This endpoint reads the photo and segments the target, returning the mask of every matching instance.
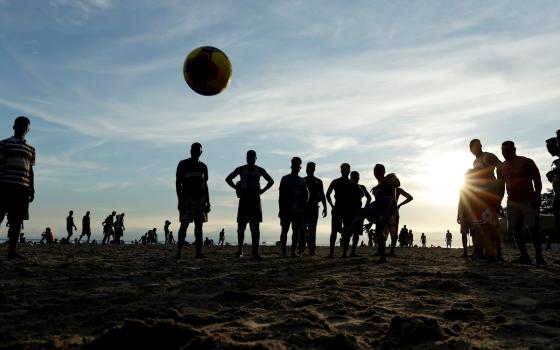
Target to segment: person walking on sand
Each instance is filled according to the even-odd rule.
[[[113,243],[116,244],[120,244],[125,230],[124,219],[125,213],[120,213],[122,214],[116,216],[116,219],[114,225],[114,238]]]
[[[521,255],[520,257],[513,261],[514,263],[527,264],[531,264],[532,262],[528,254],[525,242],[525,229],[527,229],[531,236],[535,252],[535,257],[537,265],[545,265],[545,261],[542,255],[541,246],[541,239],[538,224],[540,204],[540,197],[542,189],[542,184],[539,170],[533,160],[529,158],[517,155],[514,142],[510,141],[506,141],[502,143],[502,153],[505,159],[503,163],[499,165],[497,171],[499,187],[498,188],[499,203],[504,195],[504,189],[507,190],[507,227],[509,234],[514,236]]]
[[[293,157],[291,161],[291,173],[282,177],[279,188],[279,215],[281,227],[281,233],[280,238],[282,255],[287,257],[287,235],[291,224],[292,230],[292,237],[291,258],[301,256],[296,250],[300,241],[300,235],[302,234],[304,213],[307,202],[309,196],[305,181],[299,175],[301,168],[302,160],[298,157]]]
[[[322,215],[324,219],[327,215],[327,209],[323,183],[319,178],[315,177],[316,164],[313,162],[308,162],[306,166],[306,172],[307,176],[304,178],[309,194],[309,198],[305,209],[304,222],[304,231],[300,238],[300,254],[304,253],[306,242],[308,247],[310,256],[316,255],[316,233],[319,214],[319,203],[322,203],[323,208]],[[305,231],[307,231],[307,239],[306,239]]]
[[[426,248],[426,237],[425,233],[422,232],[421,237],[421,243],[423,248]]]
[[[70,243],[70,238],[73,234],[73,229],[77,230],[77,228],[74,223],[73,215],[73,211],[71,209],[69,212],[68,218],[67,216],[66,221],[67,237],[66,239],[67,243]]]
[[[180,227],[178,233],[178,245],[177,258],[181,259],[184,242],[189,224],[193,222],[195,226],[194,230],[196,251],[195,259],[205,258],[202,253],[203,237],[203,223],[207,221],[210,210],[210,204],[208,186],[208,171],[207,167],[200,159],[202,152],[202,145],[196,142],[191,145],[190,152],[191,157],[180,161],[177,168],[176,177],[176,190],[180,220]]]
[[[8,221],[8,250],[7,259],[23,258],[16,250],[18,240],[24,220],[29,220],[29,203],[33,202],[35,193],[34,182],[34,173],[33,168],[35,164],[36,154],[34,148],[26,142],[26,136],[29,130],[30,124],[30,120],[24,116],[20,116],[15,119],[13,126],[14,136],[0,141],[0,214],[7,215]]]
[[[219,234],[219,239],[218,244],[219,246],[223,246],[225,243],[225,232],[224,228],[222,228]]]
[[[446,244],[446,248],[451,248],[452,244],[452,234],[448,229],[445,236]]]
[[[371,197],[368,191],[364,185],[359,184],[360,176],[359,172],[353,170],[350,174],[350,179],[358,185],[361,191],[360,192],[356,191],[356,195],[352,199],[353,206],[349,209],[354,212],[352,215],[355,219],[358,215],[363,206],[362,199],[365,197],[366,201],[365,205],[367,206],[371,201]],[[350,256],[353,257],[357,257],[359,256],[356,252],[357,247],[360,237],[363,233],[363,227],[356,227],[352,232],[348,232],[346,239],[347,241],[346,246],[348,246],[350,238],[352,238],[352,246]]]
[[[82,222],[82,232],[78,240],[79,243],[83,237],[86,236],[87,238],[87,242],[89,245],[91,235],[90,218],[90,213],[88,210],[84,216],[83,215]]]
[[[252,259],[257,260],[261,259],[259,253],[260,231],[259,225],[262,221],[262,210],[260,196],[275,184],[272,178],[265,169],[256,165],[257,155],[254,150],[249,150],[246,155],[247,164],[237,168],[225,178],[227,184],[235,190],[239,201],[237,217],[238,229],[238,247],[237,256],[242,258],[245,229],[248,223],[250,228],[252,241]],[[261,177],[267,181],[265,187],[261,189],[260,184]],[[236,184],[232,180],[239,176],[239,180]]]
[[[116,215],[116,211],[113,211],[110,215],[106,217],[106,219],[102,222],[103,230],[103,235],[102,244],[109,243],[110,243],[113,232],[114,219]]]

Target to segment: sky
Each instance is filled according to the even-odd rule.
[[[399,176],[403,188],[414,196],[414,201],[401,209],[401,222],[417,233],[429,232],[442,237],[446,229],[457,230],[456,207],[463,174],[473,164],[468,145],[471,138],[481,138],[484,149],[500,156],[501,141],[514,140],[519,154],[533,158],[541,170],[545,187],[550,187],[544,176],[552,161],[543,143],[560,127],[560,1],[230,1],[0,0],[0,138],[11,137],[14,117],[27,114],[33,123],[27,141],[37,149],[36,194],[25,230],[31,238],[49,226],[61,238],[68,210],[74,209],[78,227],[86,210],[92,211],[94,237],[100,238],[101,222],[112,210],[126,213],[125,239],[133,239],[154,226],[161,232],[165,218],[172,220],[172,231],[178,230],[174,180],[177,163],[187,157],[190,143],[202,142],[202,159],[208,166],[212,210],[204,233],[215,239],[220,228],[226,228],[226,238],[234,242],[237,197],[223,180],[235,167],[244,164],[247,149],[257,150],[258,164],[268,170],[277,184],[263,196],[263,240],[273,242],[279,238],[277,194],[281,177],[289,172],[291,156],[317,162],[317,175],[327,184],[339,175],[339,165],[345,161],[361,173],[361,182],[369,188],[375,184],[371,168],[378,162]],[[218,96],[204,97],[190,90],[183,79],[182,66],[187,53],[201,45],[217,46],[227,54],[234,68],[230,86]],[[330,220],[320,220],[318,241],[327,242]]]

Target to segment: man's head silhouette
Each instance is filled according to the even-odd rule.
[[[506,160],[510,160],[516,157],[516,148],[514,142],[509,140],[502,143],[502,154]]]
[[[471,153],[477,157],[479,157],[482,153],[482,147],[481,143],[479,139],[472,139],[469,145]]]
[[[20,116],[15,119],[13,127],[14,132],[14,136],[19,139],[23,140],[28,132],[29,132],[30,121],[28,117],[22,116]]]
[[[202,146],[200,143],[196,142],[192,144],[190,150],[191,158],[197,160],[199,159],[202,153]]]
[[[247,163],[248,165],[252,165],[256,164],[257,155],[255,151],[253,150],[249,150],[246,155]]]
[[[349,176],[351,167],[350,166],[348,163],[342,163],[340,167],[341,175],[346,178]]]
[[[376,164],[373,171],[374,173],[374,177],[378,180],[380,180],[384,178],[385,174],[385,169],[384,165],[380,164]]]
[[[313,176],[315,171],[316,165],[314,162],[308,162],[306,166],[306,171],[307,175],[312,176]]]

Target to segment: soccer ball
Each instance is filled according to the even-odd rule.
[[[231,78],[232,70],[231,64],[227,56],[220,50],[214,47],[208,46],[202,46],[191,51],[185,60],[183,67],[183,73],[185,80],[191,89],[201,95],[210,96],[218,94],[226,88]]]

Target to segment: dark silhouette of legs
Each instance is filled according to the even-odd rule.
[[[238,225],[238,254],[236,255],[242,256],[243,247],[244,241],[244,234],[246,229],[247,223],[246,221],[242,222],[239,222]]]
[[[250,226],[252,242],[252,255],[253,257],[257,257],[259,256],[258,249],[259,251],[260,235],[260,227],[259,222],[250,222]]]
[[[308,229],[307,230],[307,245],[309,249],[309,255],[315,255],[316,251],[316,232],[319,214],[319,207],[316,208],[309,208],[306,213],[306,219],[305,217],[306,222],[304,228]],[[301,248],[300,248],[303,252],[305,245]]]
[[[182,250],[186,236],[187,230],[189,223],[187,222],[181,222],[180,227],[178,231],[178,242],[177,240],[178,247],[177,258],[181,258]]]

